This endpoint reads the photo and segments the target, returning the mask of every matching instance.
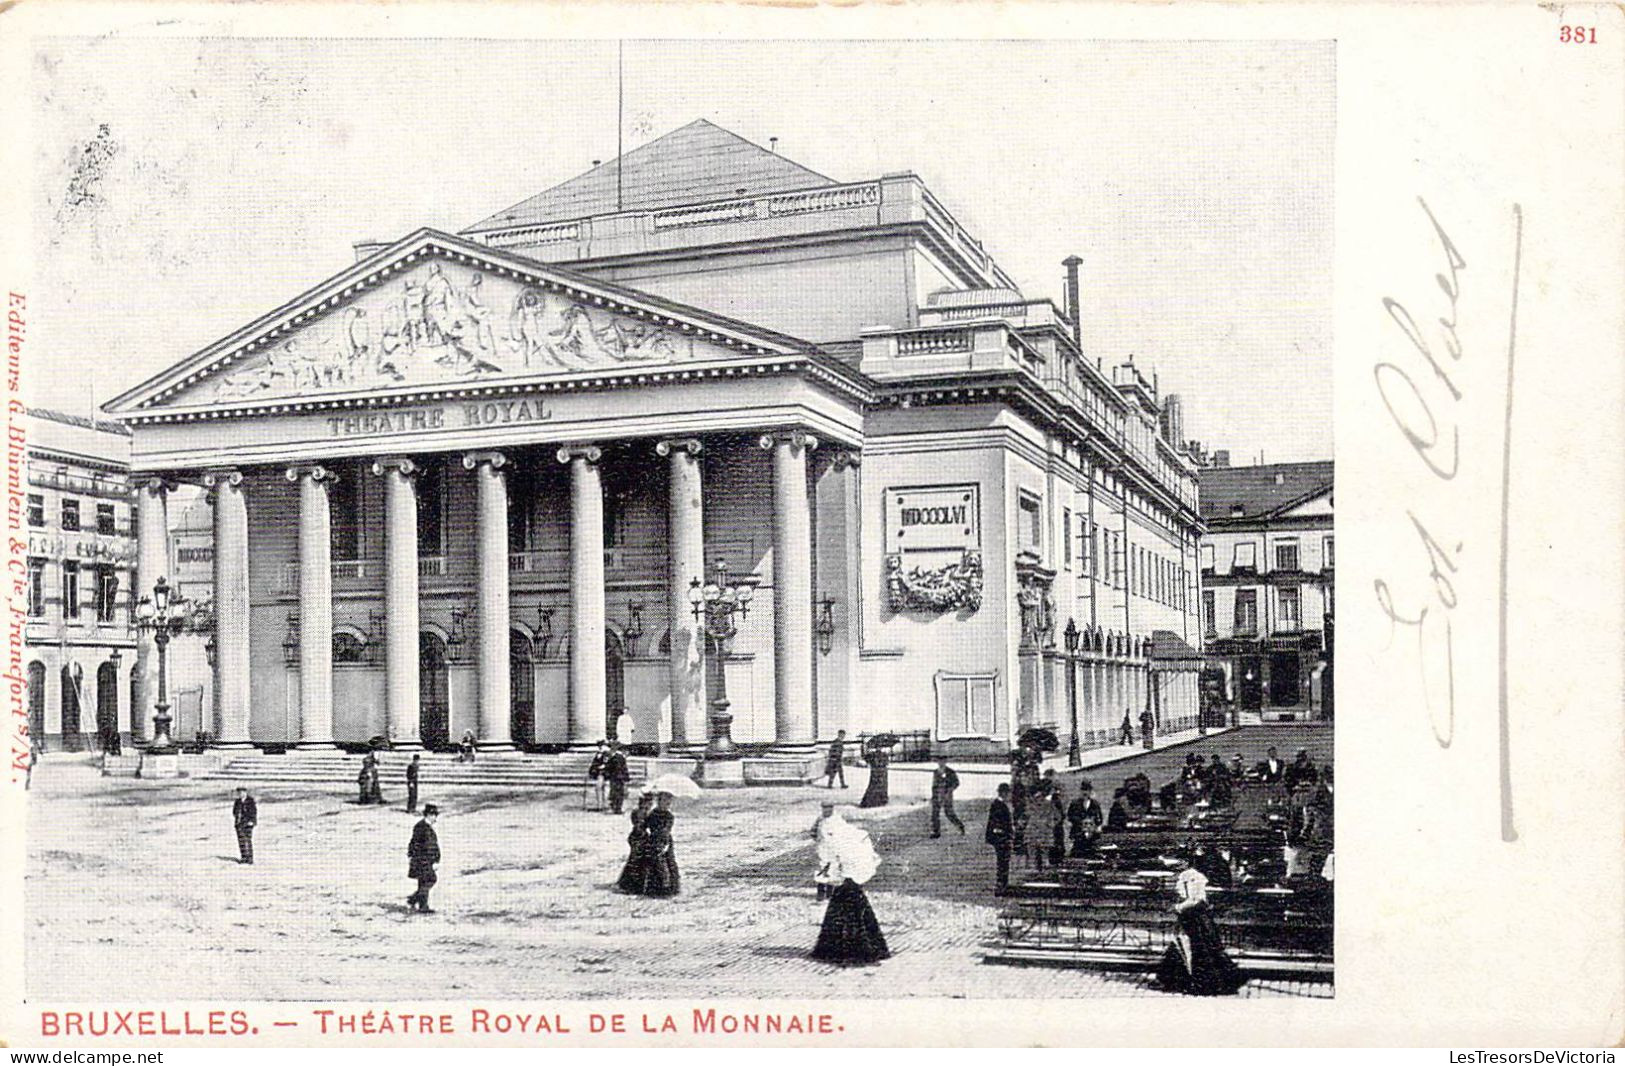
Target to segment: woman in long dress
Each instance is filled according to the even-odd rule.
[[[642,895],[657,897],[670,897],[680,892],[680,875],[674,852],[672,831],[675,819],[670,809],[671,794],[657,793],[656,807],[644,818],[643,865]]]
[[[1207,896],[1208,879],[1191,865],[1191,857],[1183,854],[1177,858],[1178,874],[1174,883],[1175,897],[1174,910],[1178,924],[1178,930],[1157,971],[1157,980],[1163,989],[1184,994],[1207,996],[1235,994],[1244,982],[1237,965],[1225,953]]]
[[[819,879],[834,885],[815,946],[811,954],[813,958],[841,965],[862,965],[871,964],[890,957],[890,951],[862,886],[872,878],[880,863],[880,859],[867,832],[846,822],[837,809],[819,823],[817,852],[820,865]]]
[[[858,806],[865,808],[885,806],[889,803],[889,790],[888,769],[890,758],[889,749],[883,746],[870,744],[865,747],[864,754],[870,769],[867,788]]]
[[[645,822],[652,809],[653,796],[646,793],[640,796],[636,805],[630,816],[631,829],[627,839],[629,846],[629,854],[617,883],[620,890],[627,893],[639,893],[643,889],[646,832]]]

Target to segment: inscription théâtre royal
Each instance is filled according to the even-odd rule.
[[[450,428],[480,428],[519,423],[546,421],[553,417],[553,409],[540,399],[515,399],[456,404],[443,407],[372,411],[340,416],[330,416],[323,419],[331,437],[384,435],[435,431]]]

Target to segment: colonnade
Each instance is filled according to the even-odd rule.
[[[813,636],[811,512],[807,472],[815,437],[796,431],[761,435],[759,445],[772,454],[773,506],[775,741],[780,748],[810,749],[813,742]],[[570,473],[571,602],[568,739],[572,745],[590,746],[606,736],[604,508],[600,445],[574,442],[553,452]],[[677,747],[702,746],[707,738],[704,636],[690,611],[689,584],[706,578],[700,438],[651,441],[652,457],[665,460],[669,476],[670,740]],[[419,654],[420,609],[416,481],[420,465],[407,455],[375,459],[366,469],[385,486],[384,598],[387,735],[398,746],[419,744]],[[319,462],[287,466],[285,476],[298,487],[299,745],[323,748],[334,742],[332,662],[333,606],[330,488],[337,475]],[[509,578],[507,453],[475,450],[460,457],[477,482],[478,732],[483,747],[510,746]],[[250,715],[249,532],[243,470],[222,468],[201,472],[213,503],[217,674],[214,737],[223,745],[248,744]],[[152,477],[141,488],[138,546],[139,588],[149,588],[166,570],[168,480]],[[150,676],[151,637],[143,636],[138,653],[143,676]]]

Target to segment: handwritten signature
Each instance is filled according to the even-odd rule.
[[[1396,429],[1436,483],[1453,483],[1462,472],[1460,412],[1465,393],[1457,378],[1464,352],[1458,329],[1461,279],[1468,262],[1424,199],[1417,197],[1436,238],[1444,267],[1434,278],[1443,297],[1433,322],[1424,328],[1405,304],[1389,296],[1381,302],[1384,310],[1409,343],[1408,362],[1381,361],[1373,367],[1374,383]],[[1453,617],[1462,602],[1455,583],[1466,542],[1458,538],[1438,537],[1414,509],[1405,511],[1427,560],[1429,593],[1400,607],[1389,583],[1380,577],[1373,584],[1378,605],[1390,622],[1390,641],[1400,626],[1413,631],[1417,643],[1421,689],[1430,728],[1440,749],[1450,749],[1456,733],[1456,678]],[[1517,285],[1521,265],[1522,205],[1513,205],[1516,226],[1511,323],[1508,331],[1505,435],[1503,441],[1500,562],[1499,701],[1501,824],[1503,840],[1515,840],[1511,786],[1506,655],[1507,600],[1506,585],[1514,354],[1515,350]]]
[[[1434,276],[1444,296],[1445,312],[1437,318],[1438,339],[1445,361],[1435,351],[1434,342],[1405,305],[1388,296],[1382,306],[1424,364],[1418,371],[1432,371],[1432,378],[1423,377],[1421,386],[1404,365],[1390,361],[1379,362],[1372,368],[1377,390],[1396,428],[1432,476],[1442,482],[1454,481],[1461,469],[1460,427],[1456,417],[1464,393],[1451,372],[1464,356],[1458,332],[1458,307],[1461,295],[1460,275],[1468,265],[1423,198],[1417,198],[1438,240],[1446,271]],[[1455,735],[1455,684],[1452,615],[1460,604],[1454,580],[1465,543],[1458,541],[1447,549],[1413,510],[1405,511],[1427,555],[1432,593],[1430,601],[1405,612],[1398,608],[1388,581],[1378,578],[1373,586],[1379,606],[1390,621],[1390,636],[1399,625],[1413,629],[1422,660],[1427,663],[1431,647],[1443,656],[1445,689],[1442,726],[1424,667],[1422,690],[1432,732],[1441,748],[1450,748]],[[1440,405],[1440,416],[1435,415],[1434,402]]]

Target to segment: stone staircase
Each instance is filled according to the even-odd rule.
[[[587,770],[593,753],[529,754],[518,752],[481,752],[474,762],[459,762],[455,754],[421,752],[420,785],[424,790],[466,787],[580,789],[588,785]],[[281,754],[249,752],[225,759],[222,766],[197,776],[205,778],[269,784],[307,784],[354,790],[364,756],[334,751],[294,751]],[[405,786],[405,770],[413,753],[396,751],[378,751],[381,785],[387,793],[403,794]],[[650,760],[636,757],[628,759],[630,775],[629,791],[634,792],[650,775]]]

